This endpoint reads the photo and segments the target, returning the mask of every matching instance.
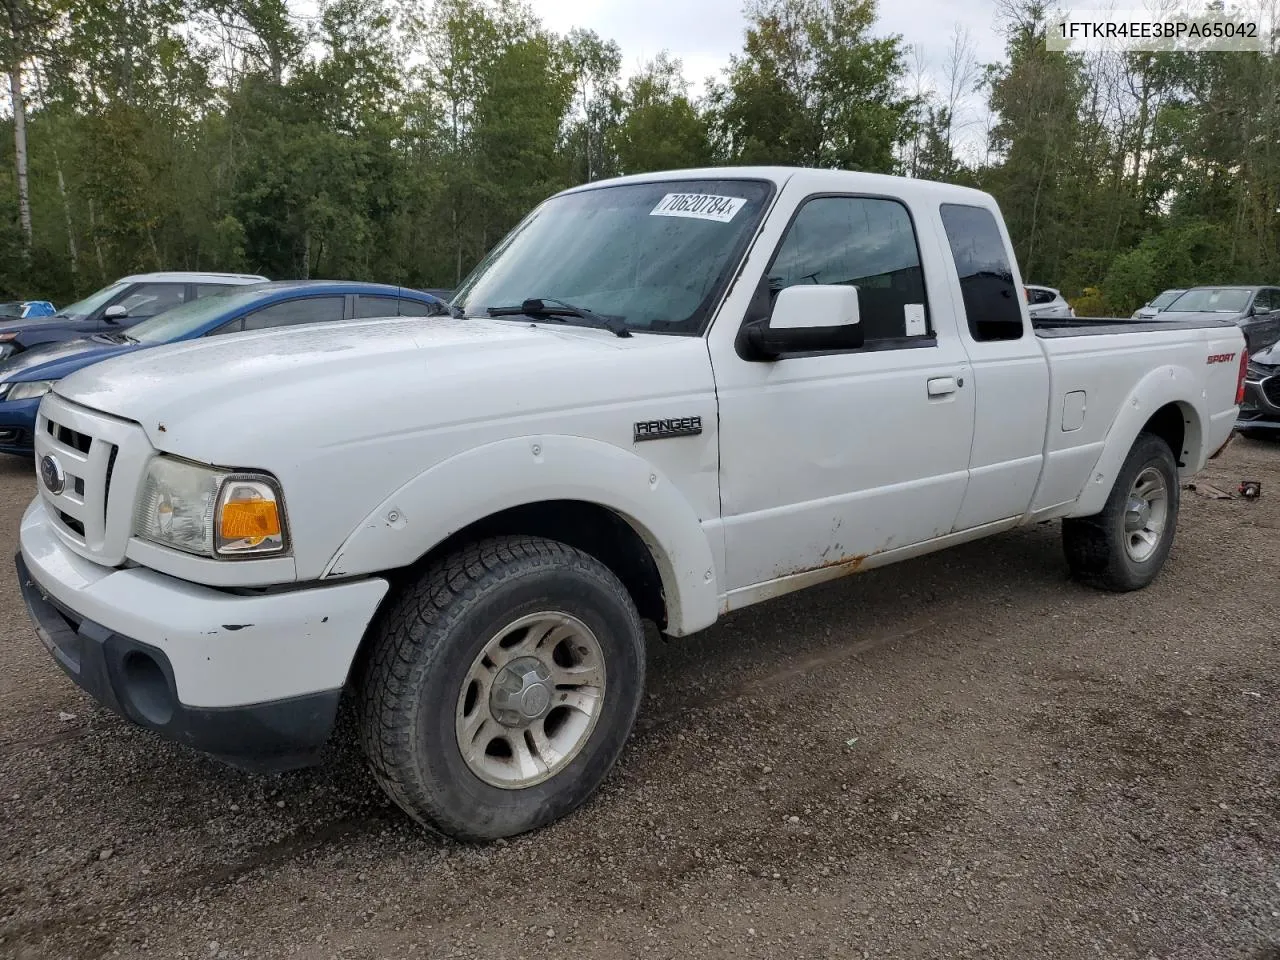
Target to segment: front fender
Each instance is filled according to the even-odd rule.
[[[1155,413],[1167,404],[1176,404],[1183,416],[1184,428],[1183,449],[1173,451],[1175,458],[1186,472],[1195,472],[1203,463],[1204,430],[1207,414],[1203,407],[1203,383],[1186,366],[1166,365],[1156,368],[1140,380],[1123,402],[1105,437],[1102,450],[1083,491],[1069,515],[1075,517],[1091,516],[1101,511],[1114,485],[1116,477],[1142,429]]]
[[[589,438],[553,435],[512,438],[477,447],[433,466],[390,495],[353,531],[327,564],[321,578],[344,577],[381,572],[410,565],[446,538],[476,522],[513,507],[553,500],[574,500],[593,503],[611,509],[632,526],[649,547],[660,573],[667,607],[667,632],[679,636],[704,628],[716,620],[718,595],[712,549],[693,507],[659,469],[630,451]]]

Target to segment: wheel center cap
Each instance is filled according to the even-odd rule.
[[[1125,521],[1126,530],[1130,532],[1144,529],[1149,524],[1151,513],[1151,504],[1143,498],[1132,498],[1127,505]]]
[[[521,699],[521,710],[524,716],[531,719],[537,718],[545,712],[550,704],[551,694],[547,687],[540,683],[524,689]]]
[[[495,678],[490,695],[490,707],[493,717],[506,727],[526,727],[546,716],[551,706],[553,687],[549,670],[537,657],[521,657],[504,666]]]

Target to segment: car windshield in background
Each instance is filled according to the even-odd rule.
[[[1149,306],[1159,311],[1163,311],[1181,295],[1183,291],[1165,291],[1152,300]]]
[[[240,288],[240,292],[208,295],[156,315],[127,329],[127,337],[138,342],[152,344],[166,343],[188,336],[208,324],[235,311],[239,307],[245,306],[260,298],[261,293],[245,292],[253,288]]]
[[[1252,295],[1252,290],[1237,288],[1192,289],[1184,293],[1167,308],[1166,312],[1209,312],[1238,313],[1244,310],[1248,304]]]
[[[126,285],[122,283],[115,283],[99,290],[89,296],[58,311],[60,316],[76,319],[88,317],[124,290]]]
[[[565,302],[605,316],[622,319],[631,331],[699,334],[722,287],[758,223],[771,189],[765,182],[742,180],[684,180],[641,183],[591,189],[550,199],[506,237],[461,286],[454,301],[469,316],[487,316],[488,308],[517,306],[530,299]]]
[[[23,309],[23,303],[0,303],[0,318],[9,319],[16,319],[21,318]]]

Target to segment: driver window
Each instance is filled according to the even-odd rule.
[[[860,318],[866,342],[902,340],[931,336],[931,329],[921,263],[914,229],[906,207],[896,200],[859,197],[817,197],[806,202],[792,222],[768,272],[771,293],[799,284],[852,285],[858,289]]]
[[[140,285],[116,303],[126,309],[128,317],[132,320],[149,318],[183,303],[184,297],[184,285],[175,283],[157,284],[153,283]]]

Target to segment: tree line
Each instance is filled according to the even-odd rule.
[[[901,38],[877,33],[875,0],[751,0],[742,48],[696,98],[678,60],[662,54],[624,81],[618,44],[591,31],[550,32],[517,0],[323,0],[315,17],[299,17],[284,0],[0,0],[0,64],[8,75],[10,113],[0,121],[0,297],[43,297],[63,303],[125,273],[165,269],[252,271],[276,278],[360,278],[416,286],[454,286],[532,205],[565,186],[615,175],[690,166],[769,163],[898,173],[971,185],[993,192],[1002,205],[1026,281],[1061,287],[1083,311],[1130,310],[1166,287],[1208,282],[1280,282],[1280,54],[1069,54],[1046,50],[1047,8],[1037,0],[1004,0],[1000,21],[1007,43],[1001,63],[977,64],[966,36],[957,32],[947,61],[923,70]],[[983,128],[961,114],[973,96],[985,102]]]

